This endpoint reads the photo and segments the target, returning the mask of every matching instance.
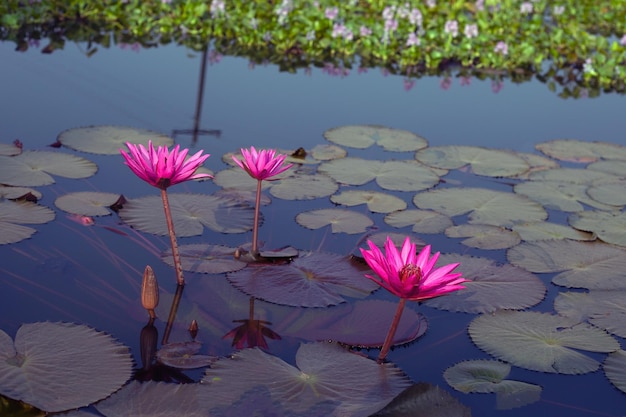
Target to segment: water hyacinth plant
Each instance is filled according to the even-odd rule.
[[[361,253],[367,263],[377,276],[369,275],[364,275],[400,298],[399,304],[392,323],[378,358],[379,363],[383,362],[389,350],[407,300],[414,301],[420,301],[444,295],[464,288],[463,283],[467,281],[458,273],[451,273],[459,264],[455,263],[435,268],[440,252],[435,253],[431,258],[431,246],[427,245],[417,255],[415,243],[411,243],[410,238],[406,237],[399,252],[391,238],[387,237],[384,254],[373,242],[368,240],[369,250],[361,248]]]
[[[232,158],[235,163],[249,174],[253,178],[257,179],[257,184],[253,232],[252,245],[252,255],[256,258],[258,254],[258,231],[262,180],[271,180],[270,178],[284,172],[294,165],[290,164],[283,165],[287,155],[277,154],[275,149],[262,149],[257,151],[253,146],[249,149],[240,149],[244,160],[240,160],[233,156]]]
[[[138,177],[161,190],[161,195],[172,248],[172,254],[175,267],[177,283],[180,286],[184,285],[184,279],[171,211],[167,194],[167,187],[189,180],[212,178],[212,175],[204,173],[196,173],[196,171],[210,155],[203,154],[203,149],[187,159],[188,149],[180,150],[180,146],[176,145],[171,152],[164,146],[159,146],[156,150],[150,140],[147,147],[126,142],[130,154],[120,148],[120,152],[124,158],[125,162]]]

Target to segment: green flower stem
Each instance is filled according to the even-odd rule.
[[[168,230],[172,249],[172,253],[176,275],[177,284],[180,286],[185,286],[185,281],[183,275],[182,265],[177,243],[174,227],[172,216],[166,189],[161,189],[161,194]]]
[[[253,227],[252,248],[252,254],[255,258],[258,254],[258,232],[260,212],[261,192],[262,180],[258,180],[257,185],[256,199],[255,206],[254,223]]]
[[[392,343],[393,338],[395,334],[400,320],[403,312],[404,307],[406,303],[406,299],[400,297],[400,300],[392,322],[381,350],[377,360],[379,364],[383,363],[387,355]]]

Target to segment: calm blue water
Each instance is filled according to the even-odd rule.
[[[534,143],[552,139],[569,138],[626,144],[625,96],[605,95],[596,99],[562,100],[538,82],[515,85],[505,80],[503,89],[494,95],[489,81],[472,80],[471,86],[462,86],[455,78],[449,90],[442,90],[439,78],[420,79],[410,91],[404,91],[402,77],[384,75],[378,69],[334,78],[316,68],[310,75],[279,73],[275,66],[249,68],[247,60],[225,57],[208,68],[201,128],[222,130],[221,138],[201,137],[197,146],[213,155],[205,165],[215,171],[225,168],[220,155],[246,146],[294,148],[326,143],[321,134],[329,128],[351,124],[375,124],[410,130],[426,138],[432,146],[458,143],[532,152]],[[68,43],[66,50],[43,56],[36,48],[24,53],[14,52],[11,43],[0,44],[0,141],[9,142],[19,138],[27,149],[39,149],[55,141],[61,130],[88,125],[124,125],[170,133],[176,129],[190,129],[193,124],[201,54],[171,46],[136,52],[128,49],[101,50],[88,59],[80,47]],[[168,268],[130,238],[139,237],[127,229],[124,237],[101,228],[83,228],[57,212],[57,221],[39,227],[34,239],[0,247],[2,290],[0,294],[0,327],[12,335],[23,321],[66,320],[86,323],[112,334],[137,351],[138,334],[146,319],[137,298],[143,264],[151,263],[167,274]],[[445,368],[463,360],[489,357],[473,345],[464,330],[475,315],[455,314],[414,306],[429,318],[429,333],[410,347],[393,351],[388,357],[415,380],[438,384],[471,408],[474,416],[622,416],[626,407],[626,396],[608,383],[601,372],[583,376],[544,375],[514,367],[511,378],[543,385],[542,402],[507,412],[494,412],[495,395],[464,395],[447,386],[441,375]],[[121,192],[132,197],[152,194],[156,191],[135,178],[117,157],[83,155],[99,164],[99,175],[83,181],[59,179],[54,187],[42,187],[44,205],[52,207],[55,196],[71,191],[90,189]],[[279,246],[293,237],[281,227],[268,228],[281,219],[273,210],[292,212],[327,204],[278,201],[265,210],[268,227],[262,230]],[[330,244],[322,232],[303,232],[299,242],[287,242],[304,249],[352,250],[354,237],[342,237]],[[234,243],[251,238],[247,235],[225,236],[210,233],[184,242]],[[213,192],[217,187],[187,183],[172,191]],[[165,239],[150,237],[160,251],[168,247]],[[173,280],[162,279],[162,286],[172,291]],[[190,144],[189,136],[178,137],[183,147]],[[411,158],[413,153],[380,156]],[[461,248],[453,243],[442,252]],[[116,227],[115,218],[102,221]],[[538,310],[550,310],[545,301]],[[382,216],[373,216],[380,226]]]

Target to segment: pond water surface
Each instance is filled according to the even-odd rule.
[[[442,78],[423,78],[406,91],[404,79],[373,68],[361,73],[355,70],[344,76],[331,75],[320,69],[294,74],[280,73],[274,65],[251,65],[243,58],[222,57],[208,67],[200,128],[221,130],[221,135],[201,135],[195,145],[188,134],[177,134],[176,141],[184,147],[203,149],[212,155],[204,166],[215,172],[228,168],[221,156],[247,146],[293,149],[327,143],[321,134],[333,127],[358,124],[379,125],[411,131],[427,139],[430,145],[468,145],[533,152],[535,143],[566,138],[626,144],[625,97],[607,94],[595,99],[562,100],[539,81],[516,85],[507,80],[496,94],[490,81],[473,80],[465,87],[455,78],[447,90]],[[89,125],[120,125],[168,133],[193,127],[201,54],[173,46],[144,50],[114,47],[87,58],[80,45],[67,44],[65,49],[46,56],[34,48],[24,53],[14,52],[11,43],[0,44],[0,79],[3,85],[0,101],[0,143],[20,140],[26,149],[45,149],[64,130]],[[12,336],[22,323],[45,321],[67,321],[83,323],[111,334],[131,348],[139,364],[139,333],[147,318],[138,300],[144,265],[153,265],[163,291],[174,292],[173,270],[155,256],[168,247],[167,240],[120,226],[115,215],[98,221],[99,227],[85,228],[56,208],[57,218],[53,223],[35,226],[38,231],[31,239],[0,247],[0,328]],[[463,394],[450,387],[443,378],[443,370],[463,360],[491,358],[472,343],[466,331],[475,314],[453,313],[415,304],[411,308],[425,315],[429,323],[427,334],[407,347],[393,350],[388,358],[414,380],[439,385],[472,410],[473,416],[623,416],[626,411],[626,395],[612,386],[601,371],[577,376],[545,374],[514,367],[510,378],[543,386],[540,402],[508,411],[496,411],[494,394]],[[275,200],[263,210],[266,219],[260,235],[273,247],[288,245],[305,250],[322,250],[344,254],[352,252],[362,235],[332,235],[325,229],[312,231],[301,227],[292,220],[298,212],[334,205],[327,198],[295,202]],[[39,187],[44,196],[39,203],[54,208],[54,198],[71,191],[93,190],[120,193],[130,198],[157,194],[156,190],[137,179],[118,157],[80,154],[98,164],[98,175],[84,180],[57,179],[55,186]],[[444,236],[419,235],[439,252],[480,255],[504,262],[504,251],[481,251],[468,248]],[[181,243],[209,243],[236,246],[250,240],[250,234],[225,235],[208,231],[203,236],[182,239]],[[363,150],[348,149],[349,155],[384,160],[413,158],[413,153],[388,153],[379,148]],[[224,279],[220,276],[187,273],[186,301],[203,299],[195,280]],[[299,340],[270,341],[270,352],[290,360]],[[531,310],[553,312],[552,303],[557,292],[547,274],[541,278],[548,288],[546,299]],[[179,185],[171,191],[212,193],[220,188],[211,183]],[[355,210],[371,216],[379,230],[410,233],[410,228],[392,229],[382,221],[383,216],[361,206]],[[213,355],[230,354],[230,341],[215,341],[205,348]],[[453,172],[450,177],[473,185],[482,180]],[[396,301],[380,290],[373,298]],[[406,199],[410,208],[413,193],[395,193]],[[554,219],[563,221],[563,214],[551,213]],[[184,334],[185,322],[175,335]],[[605,355],[590,355],[602,362]],[[367,354],[375,358],[376,349]]]

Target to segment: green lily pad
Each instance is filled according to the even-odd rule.
[[[573,292],[561,292],[555,300],[554,305],[555,309],[559,314],[573,319],[579,321],[586,321],[613,334],[622,337],[626,337],[626,306],[623,302],[626,297],[626,290],[594,290],[587,293]]]
[[[520,243],[520,236],[515,232],[500,226],[482,225],[476,225],[467,224],[463,225],[449,227],[445,231],[446,236],[453,238],[460,238],[467,237],[461,243],[467,246],[482,249],[490,250],[510,248]]]
[[[522,179],[527,179],[533,172],[546,170],[549,169],[559,168],[560,166],[558,162],[552,159],[550,159],[544,156],[533,153],[519,152],[514,153],[528,163],[530,167],[527,171],[521,174],[515,176],[515,178]]]
[[[367,190],[348,190],[330,197],[331,201],[336,204],[341,204],[347,206],[354,206],[362,204],[367,204],[368,209],[373,212],[380,213],[389,213],[400,210],[404,210],[407,206],[405,201],[393,195],[375,191]]]
[[[30,202],[20,201],[0,200],[0,230],[3,230],[0,234],[0,245],[18,242],[32,236],[37,230],[26,226],[22,226],[22,224],[43,224],[52,221],[55,217],[55,213],[48,208]]]
[[[473,224],[484,224],[498,226],[511,227],[517,223],[546,220],[548,214],[541,205],[524,196],[503,192],[479,188],[448,188],[427,191],[416,194],[413,201],[418,208],[429,209],[442,213],[451,217],[468,213],[468,223]]]
[[[247,349],[235,353],[232,357],[219,360],[207,370],[202,380],[206,387],[206,394],[215,401],[229,405],[236,401],[247,391],[260,386],[266,388],[275,406],[283,407],[291,413],[305,413],[311,415],[308,411],[325,403],[333,408],[324,415],[328,416],[351,415],[365,416],[377,411],[409,385],[409,381],[398,369],[387,363],[380,365],[371,360],[332,343],[321,342],[302,344],[296,354],[296,367],[257,348]],[[248,415],[254,414],[251,409]]]
[[[88,216],[104,216],[112,214],[109,207],[118,202],[121,196],[119,194],[99,192],[74,192],[58,197],[55,201],[55,205],[62,210],[70,213]]]
[[[568,226],[560,224],[547,222],[534,222],[530,223],[515,224],[511,229],[518,233],[522,240],[527,241],[548,240],[565,239],[587,241],[595,240],[595,236],[591,233],[578,230]]]
[[[597,181],[607,181],[620,179],[616,175],[587,169],[567,168],[556,168],[534,172],[527,177],[532,181],[547,181],[577,184],[591,185]]]
[[[611,243],[622,246],[626,246],[626,213],[622,212],[611,212],[589,211],[585,211],[570,215],[568,219],[569,224],[576,229],[592,233],[604,242]]]
[[[326,161],[330,160],[343,158],[347,156],[347,151],[342,147],[330,144],[319,144],[312,148],[310,152],[313,157],[317,160],[322,161]]]
[[[157,132],[129,127],[101,125],[103,126],[94,126],[75,128],[63,131],[57,136],[57,141],[69,148],[80,151],[97,154],[112,155],[118,155],[120,147],[125,149],[126,143],[141,144],[147,147],[150,140],[155,147],[162,146],[169,146],[173,145],[173,139],[166,135]]]
[[[568,182],[544,181],[529,181],[514,185],[514,191],[542,204],[546,208],[560,210],[566,212],[576,212],[585,210],[583,204],[603,210],[614,210],[615,206],[604,204],[599,201],[592,198],[587,192],[588,186],[585,184],[576,184]]]
[[[389,161],[383,162],[375,160],[369,160],[348,157],[323,163],[318,167],[318,172],[328,175],[339,183],[351,185],[363,185],[375,179],[379,186],[384,189],[400,191],[417,191],[431,188],[439,182],[439,175],[434,171],[426,166],[413,161]]]
[[[325,175],[317,175],[313,174],[303,175],[296,174],[283,179],[278,183],[273,185],[270,190],[271,195],[275,197],[287,200],[309,200],[329,196],[336,192],[338,188],[338,184],[332,179]]]
[[[600,160],[587,165],[587,169],[597,171],[603,172],[619,176],[620,177],[626,176],[626,160]]]
[[[53,184],[55,181],[52,175],[75,179],[91,177],[97,170],[97,166],[92,162],[84,158],[69,154],[65,154],[60,152],[38,151],[25,151],[14,157],[0,156],[0,184],[19,186],[39,186]]]
[[[5,156],[14,156],[20,154],[22,151],[22,149],[14,144],[8,144],[0,143],[0,155]]]
[[[555,159],[566,161],[586,163],[596,161],[601,158],[626,160],[626,147],[615,144],[604,142],[590,142],[574,139],[558,139],[536,144],[535,148],[541,152]]]
[[[383,147],[385,150],[398,152],[409,151],[415,151],[423,148],[427,146],[427,141],[423,138],[411,132],[404,130],[390,128],[382,126],[364,125],[348,125],[331,129],[324,132],[324,137],[328,140],[339,145],[361,149],[367,148],[376,143]]]
[[[175,342],[164,345],[157,351],[156,356],[157,360],[161,363],[168,366],[181,369],[195,369],[205,367],[210,365],[217,360],[217,357],[213,356],[198,354],[202,346],[201,342],[193,341],[189,341],[187,342]]]
[[[491,360],[474,360],[459,363],[447,369],[444,373],[444,379],[456,390],[466,393],[497,393],[497,409],[510,409],[527,405],[539,401],[542,390],[540,386],[519,381],[505,379],[510,373],[511,366],[502,362]]]
[[[612,384],[620,390],[626,393],[626,351],[622,350],[618,350],[608,355],[603,365],[603,367],[605,374]]]
[[[318,229],[330,225],[332,233],[342,233],[355,234],[365,232],[368,228],[374,224],[370,218],[360,213],[354,211],[343,209],[336,209],[325,209],[313,210],[301,213],[296,216],[296,222],[302,226],[311,229]]]
[[[149,381],[141,383],[136,381],[132,381],[110,397],[94,405],[96,409],[105,416],[110,417],[132,416],[161,417],[181,416],[188,417],[207,417],[205,401],[200,400],[203,396],[203,387],[199,384],[178,384]]]
[[[418,233],[428,233],[437,234],[442,232],[449,227],[453,226],[452,220],[446,215],[430,210],[402,210],[404,211],[393,212],[384,217],[384,222],[393,227],[400,228],[408,226],[412,226],[412,231]]]
[[[490,313],[503,309],[522,309],[537,305],[545,298],[546,288],[542,281],[533,274],[521,268],[508,264],[498,266],[493,260],[484,258],[447,254],[442,254],[438,261],[438,266],[454,263],[460,263],[456,270],[462,273],[463,277],[469,280],[463,284],[465,288],[442,297],[425,300],[423,303],[431,307],[455,312],[478,313]]]
[[[471,410],[462,404],[445,390],[431,384],[421,382],[410,386],[403,391],[381,410],[370,416],[371,417],[471,417]]]
[[[56,412],[85,406],[108,396],[122,386],[131,377],[132,361],[128,349],[109,336],[82,325],[43,322],[22,325],[17,332],[14,343],[10,336],[0,330],[0,394],[23,401],[45,411]]]
[[[322,307],[339,304],[346,301],[344,296],[355,298],[362,298],[379,288],[378,284],[364,277],[364,273],[367,268],[351,262],[349,258],[334,254],[311,252],[302,254],[288,264],[251,264],[246,268],[236,272],[228,274],[228,280],[235,286],[247,294],[266,301],[284,305],[310,307]]]
[[[176,233],[178,237],[201,235],[206,227],[212,230],[223,233],[241,233],[251,230],[253,223],[254,211],[252,207],[242,205],[232,200],[203,194],[192,194],[168,193],[169,201]],[[141,231],[158,235],[169,235],[168,231],[161,196],[148,196],[129,200],[119,212],[120,217],[124,222]]]
[[[221,170],[216,173],[213,179],[213,181],[216,185],[225,189],[232,189],[256,192],[258,180],[254,179],[242,169],[238,167]],[[272,181],[262,181],[262,189],[270,188],[276,182]]]
[[[586,192],[592,199],[605,205],[614,206],[613,208],[626,205],[626,180],[621,179],[615,181],[605,182],[603,181],[587,187]]]
[[[567,318],[546,313],[532,312],[508,311],[501,310],[492,314],[479,316],[470,323],[469,330],[470,337],[478,347],[497,358],[523,368],[542,372],[568,374],[581,374],[596,371],[600,363],[578,351],[583,350],[594,352],[608,353],[619,349],[619,343],[604,331],[585,323],[575,323]]]
[[[626,289],[626,282],[622,273],[626,268],[626,250],[621,248],[599,242],[587,242],[563,240],[547,241],[526,242],[508,250],[507,259],[513,264],[532,272],[541,273],[561,272],[552,279],[553,284],[568,287],[611,290]]]
[[[191,272],[214,274],[237,271],[245,267],[247,263],[235,259],[234,255],[237,248],[233,248],[219,245],[199,244],[179,245],[179,251],[183,270]],[[175,266],[170,248],[162,254],[162,260],[170,266]]]
[[[507,151],[471,146],[437,146],[423,149],[416,153],[415,158],[419,161],[427,165],[438,168],[451,169],[459,169],[468,165],[472,172],[477,175],[496,177],[507,177],[519,175],[529,170],[530,166],[524,159],[519,157],[511,151]]]
[[[0,185],[0,199],[5,198],[3,199],[16,200],[23,199],[28,196],[33,197],[37,200],[40,200],[42,197],[42,193],[34,189],[25,187],[20,187],[6,186]]]

